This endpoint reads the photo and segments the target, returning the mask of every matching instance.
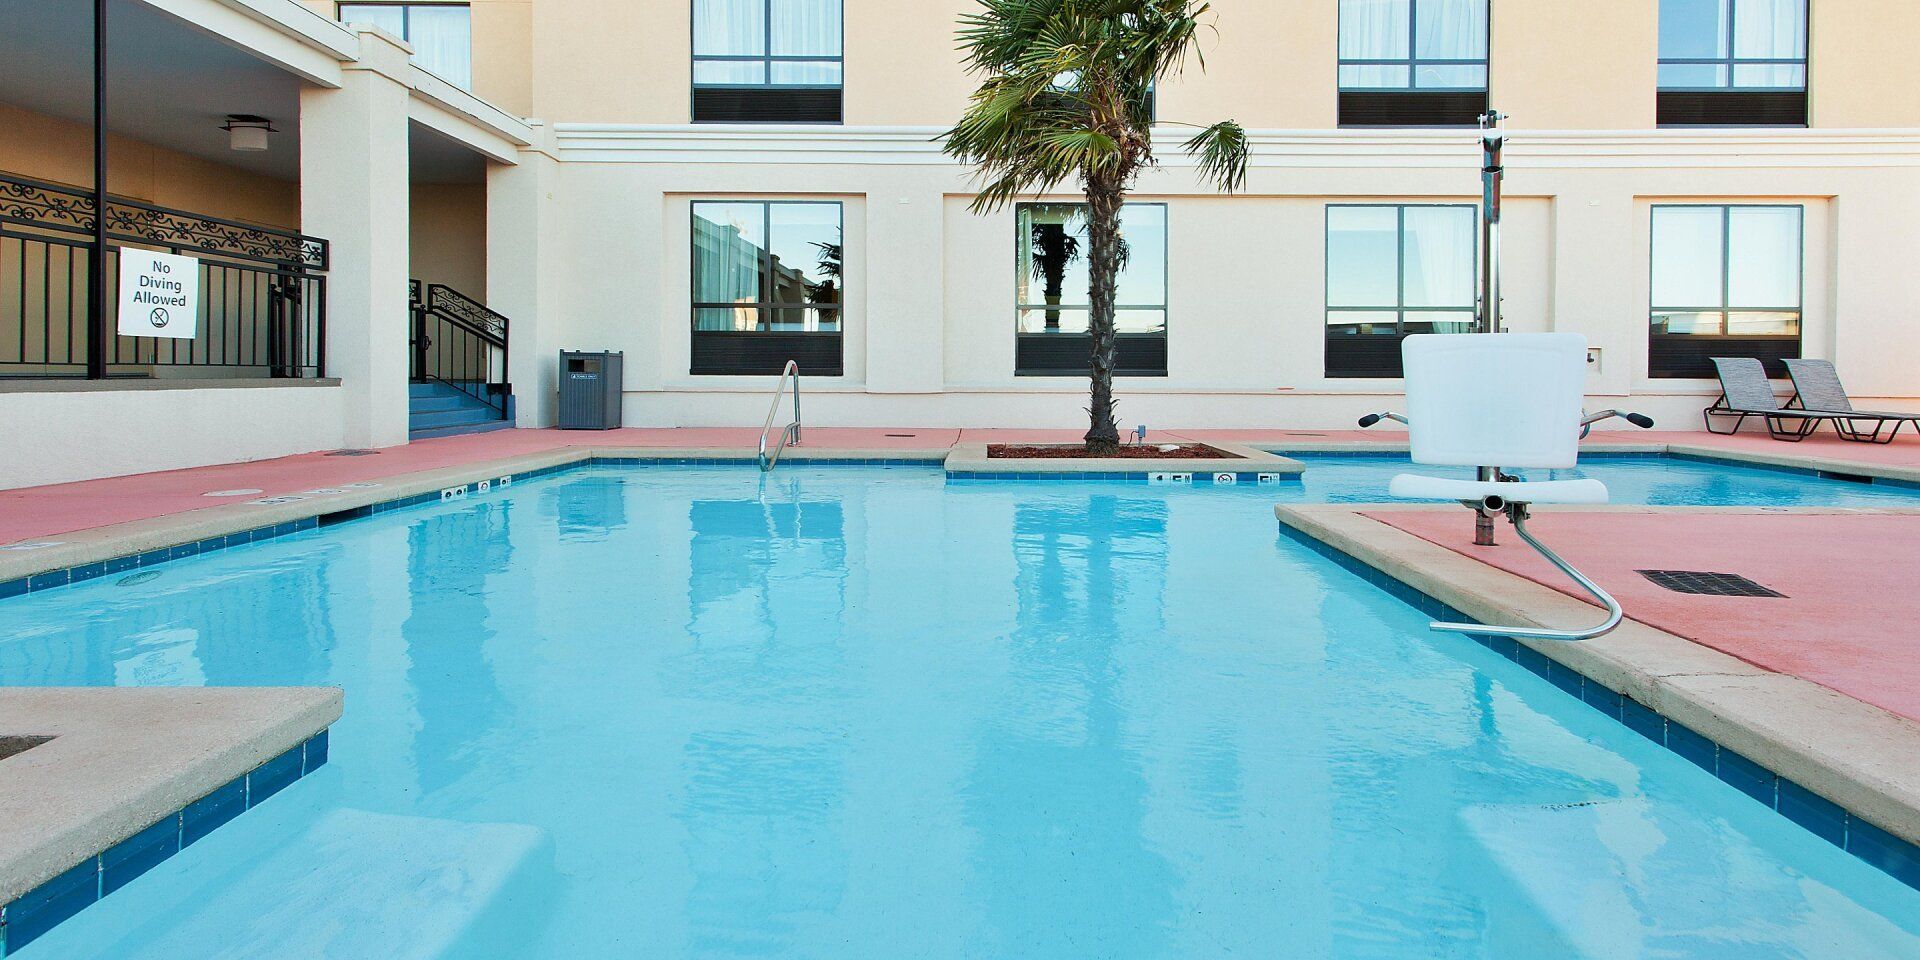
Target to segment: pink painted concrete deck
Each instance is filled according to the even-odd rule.
[[[1732,513],[1563,512],[1538,514],[1529,526],[1539,537],[1617,596],[1631,617],[1770,670],[1802,677],[1902,716],[1920,721],[1920,635],[1914,577],[1920,570],[1920,515]],[[1488,564],[1585,599],[1574,586],[1502,526],[1500,547],[1473,547],[1469,512],[1458,509],[1377,512],[1368,516]],[[1642,568],[1738,573],[1788,596],[1784,598],[1726,598],[1677,594],[1658,587],[1636,572]]]

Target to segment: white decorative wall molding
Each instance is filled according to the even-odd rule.
[[[1620,131],[1510,131],[1506,158],[1510,168],[1667,168],[1920,166],[1920,129],[1860,130],[1774,129],[1694,131],[1660,129]],[[554,125],[563,161],[675,164],[865,164],[954,166],[938,142],[945,128],[926,126],[693,125],[559,123]],[[1266,168],[1455,168],[1480,162],[1476,130],[1344,130],[1251,130],[1252,166]],[[1184,136],[1173,130],[1156,138],[1163,165],[1174,170],[1194,165],[1178,148]]]

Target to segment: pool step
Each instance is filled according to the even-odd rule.
[[[76,951],[72,955],[170,960],[238,960],[267,957],[376,957],[388,960],[462,960],[519,955],[524,944],[514,942],[547,911],[540,891],[556,884],[551,843],[544,831],[527,825],[470,823],[334,808],[259,855],[208,845],[201,855],[226,863],[202,863],[178,876],[158,870],[126,888],[128,917],[100,914],[98,925],[70,924],[48,936],[46,946]],[[138,890],[141,883],[171,886],[158,890]]]

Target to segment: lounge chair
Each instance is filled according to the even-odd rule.
[[[1783,405],[1775,395],[1762,363],[1758,359],[1713,357],[1722,390],[1721,396],[1702,413],[1706,428],[1711,433],[1729,435],[1736,433],[1749,417],[1761,418],[1774,438],[1797,442],[1812,434],[1821,423],[1836,420],[1835,415],[1814,410],[1790,408]],[[1735,417],[1732,428],[1723,431],[1715,428],[1715,417]]]
[[[1576,465],[1586,376],[1586,339],[1570,333],[1417,334],[1402,341],[1411,458],[1416,464],[1505,468],[1568,468]],[[1605,504],[1610,497],[1604,483],[1591,478],[1526,481],[1471,480],[1402,473],[1390,481],[1389,494],[1402,499],[1456,501],[1485,514],[1504,514],[1525,542],[1599,601],[1608,611],[1605,620],[1594,627],[1577,630],[1439,622],[1429,624],[1433,630],[1576,642],[1606,634],[1622,622],[1623,608],[1610,594],[1533,537],[1526,525],[1531,504]]]
[[[1831,420],[1837,433],[1844,439],[1857,442],[1890,443],[1902,426],[1909,423],[1920,424],[1920,414],[1856,410],[1830,361],[1817,359],[1790,359],[1785,362],[1795,387],[1798,404],[1803,409],[1836,415]]]

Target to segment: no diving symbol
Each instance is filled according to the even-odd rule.
[[[150,321],[152,326],[156,328],[164,328],[167,324],[170,318],[167,310],[162,307],[154,307],[150,314]]]

